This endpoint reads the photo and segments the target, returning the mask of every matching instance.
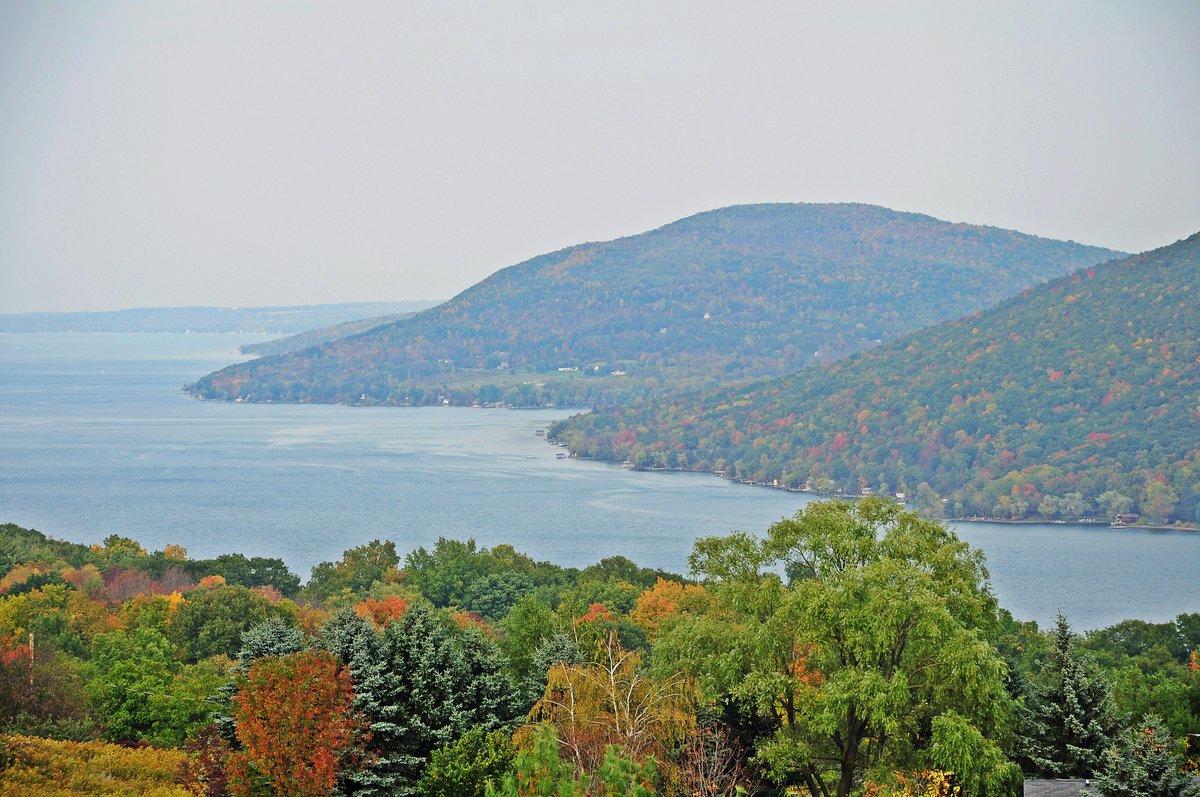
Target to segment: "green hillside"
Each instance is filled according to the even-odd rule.
[[[197,396],[220,399],[416,404],[431,403],[587,404],[659,394],[664,386],[716,386],[787,374],[814,363],[828,362],[877,343],[992,304],[1022,288],[1115,256],[1108,250],[863,205],[744,205],[699,214],[647,233],[604,243],[583,244],[505,268],[448,302],[409,318],[286,356],[268,357],[219,371],[188,387]]]
[[[1172,246],[1079,271],[1019,295],[988,311],[922,331],[829,366],[738,389],[679,397],[651,406],[629,407],[574,417],[551,431],[579,455],[653,466],[719,471],[736,478],[832,492],[901,491],[927,509],[963,516],[1068,518],[1134,512],[1153,522],[1200,522],[1200,233]]]

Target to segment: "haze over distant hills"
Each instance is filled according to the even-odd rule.
[[[0,314],[0,332],[15,333],[54,332],[144,332],[167,333],[251,332],[269,334],[291,334],[365,318],[423,310],[436,304],[432,301],[406,301],[402,302],[372,302],[270,307],[206,307],[140,308],[111,311]]]
[[[655,395],[686,386],[715,386],[786,374],[816,363],[827,362],[934,323],[987,307],[1027,286],[1120,255],[1104,249],[863,205],[776,204],[739,206],[702,213],[646,233],[603,243],[588,243],[537,257],[500,271],[438,307],[358,334],[283,356],[265,358],[217,371],[188,387],[196,396],[228,400],[424,404],[428,403],[587,404]]]
[[[1148,253],[1084,269],[1027,291],[981,313],[920,331],[838,363],[738,389],[696,394],[574,417],[550,431],[576,454],[652,466],[721,471],[732,477],[826,491],[901,491],[935,514],[1064,518],[1134,512],[1154,522],[1200,523],[1200,239],[1200,234]]]
[[[438,302],[413,302],[414,307],[410,311],[380,315],[374,315],[364,318],[360,317],[331,325],[292,334],[282,338],[238,346],[242,354],[264,355],[275,355],[295,352],[333,340],[352,335],[411,316],[419,311],[438,304]]]

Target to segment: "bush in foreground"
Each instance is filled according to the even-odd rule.
[[[71,742],[21,736],[0,737],[7,750],[7,766],[0,771],[0,794],[28,797],[124,797],[135,794],[145,797],[190,797],[189,793],[175,782],[176,774],[186,755],[179,751],[146,747],[133,749],[102,742]]]

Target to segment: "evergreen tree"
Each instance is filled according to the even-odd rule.
[[[558,633],[545,640],[531,656],[531,663],[528,676],[520,681],[519,688],[522,700],[522,707],[528,710],[544,694],[547,684],[547,673],[552,666],[559,663],[582,664],[584,657],[579,645],[572,639],[564,634]]]
[[[1034,688],[1026,700],[1022,726],[1016,746],[1023,754],[1021,764],[1027,773],[1051,778],[1090,777],[1099,770],[1104,752],[1113,743],[1118,723],[1109,685],[1100,669],[1090,657],[1077,649],[1076,638],[1061,613],[1057,620],[1045,681]]]
[[[1106,797],[1200,797],[1200,784],[1180,772],[1183,758],[1174,752],[1175,742],[1162,726],[1161,720],[1152,714],[1144,718],[1145,727],[1131,730],[1121,736],[1116,745],[1105,752],[1103,759],[1103,769],[1096,779],[1095,788]]]
[[[238,654],[238,671],[244,676],[256,660],[268,656],[285,656],[302,650],[307,643],[304,633],[282,618],[270,618],[247,629],[241,636],[241,648]],[[231,745],[235,747],[239,744],[236,737],[236,723],[233,717],[232,706],[237,690],[237,681],[230,681],[221,687],[208,699],[217,706],[213,712],[212,723],[220,735]]]
[[[507,727],[522,714],[519,696],[507,672],[506,663],[496,644],[475,628],[467,628],[459,638],[465,667],[463,671],[455,674],[461,679],[461,687],[455,697],[456,701],[471,711],[473,718],[469,726],[482,727],[485,731]]]
[[[242,646],[238,654],[240,669],[247,671],[255,659],[267,656],[283,656],[298,652],[305,647],[306,642],[304,633],[290,623],[280,618],[271,618],[250,628],[241,635]]]
[[[325,645],[348,664],[357,697],[356,707],[369,718],[375,758],[364,769],[343,773],[341,788],[346,795],[416,795],[418,782],[433,752],[457,740],[473,727],[488,731],[509,727],[518,716],[516,696],[494,644],[475,631],[459,631],[431,606],[418,604],[380,632],[348,611],[338,615],[324,628]]]
[[[1045,704],[1041,700],[1039,691],[1018,663],[1008,659],[1008,680],[1006,685],[1014,706],[1013,719],[1014,733],[1011,742],[1011,757],[1020,767],[1023,772],[1032,773],[1044,771],[1039,762],[1045,759],[1043,740],[1049,737],[1049,726],[1045,719],[1047,712]]]

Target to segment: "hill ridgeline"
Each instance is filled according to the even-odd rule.
[[[646,233],[607,242],[577,245],[505,268],[438,307],[311,348],[228,367],[187,386],[191,394],[208,399],[403,404],[595,405],[662,395],[683,388],[716,387],[787,374],[807,366],[829,362],[915,330],[992,305],[1026,287],[1119,255],[1107,250],[865,205],[774,204],[731,207],[695,215]]]

